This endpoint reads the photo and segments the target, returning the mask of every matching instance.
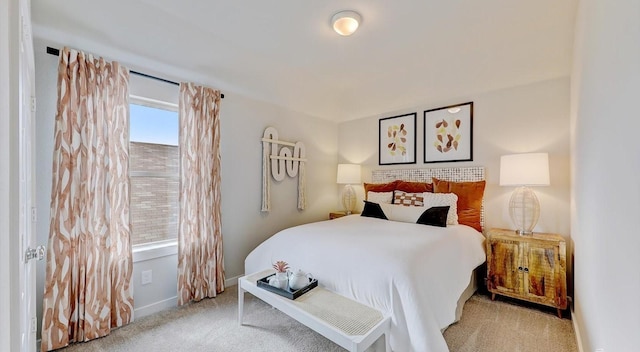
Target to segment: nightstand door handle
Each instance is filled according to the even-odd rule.
[[[528,273],[529,271],[529,269],[528,268],[524,268],[524,272]]]
[[[523,267],[521,266],[519,266],[518,269],[519,271],[523,271]]]

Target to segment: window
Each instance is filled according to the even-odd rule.
[[[130,146],[131,214],[131,241],[133,246],[164,241],[176,241],[178,229],[179,161],[178,132],[179,121],[176,105],[131,96],[130,109]]]

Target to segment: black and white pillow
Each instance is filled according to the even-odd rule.
[[[379,204],[383,212],[389,220],[394,221],[430,225],[444,227],[448,225],[447,220],[450,210],[450,206],[438,206],[430,207],[422,206],[418,207],[412,206],[406,206],[394,204]]]
[[[447,215],[451,206],[435,206],[427,209],[423,212],[416,222],[417,224],[421,224],[442,227],[447,227]]]
[[[447,216],[447,225],[458,225],[457,205],[458,197],[455,193],[434,193],[426,192],[423,193],[424,199],[424,204],[425,208],[429,208],[437,206],[450,206]]]
[[[365,203],[363,211],[362,210],[361,216],[368,217],[376,218],[385,220],[389,220],[388,219],[381,207],[380,204],[364,200],[364,204]]]

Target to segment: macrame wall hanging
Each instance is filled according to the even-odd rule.
[[[298,209],[304,210],[306,205],[306,198],[305,191],[306,187],[305,170],[305,148],[303,142],[288,142],[278,140],[278,131],[273,127],[267,127],[264,132],[262,140],[263,156],[262,199],[262,206],[261,211],[268,212],[271,210],[270,197],[270,186],[269,169],[271,169],[272,178],[280,183],[287,175],[292,178],[298,176]]]

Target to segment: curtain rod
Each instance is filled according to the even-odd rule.
[[[174,85],[179,86],[179,83],[173,81],[158,77],[143,73],[131,70],[129,72],[132,74],[160,81],[170,84]],[[59,49],[46,46],[46,53],[49,54],[56,56],[59,56]],[[224,94],[221,94],[221,98],[224,99]]]

